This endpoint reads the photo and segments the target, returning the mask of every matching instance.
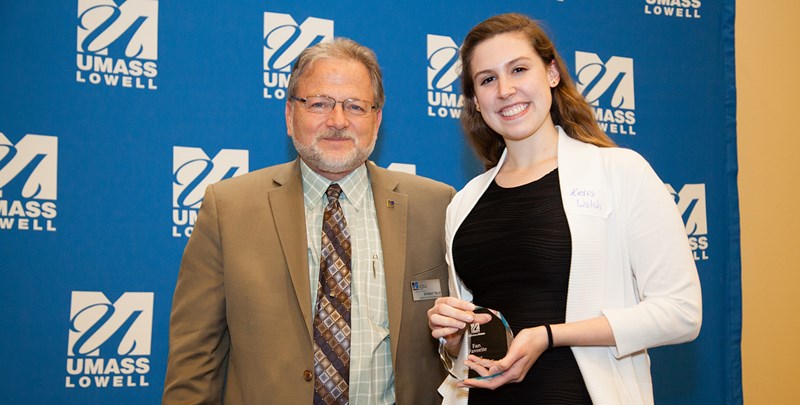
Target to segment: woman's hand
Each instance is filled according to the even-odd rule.
[[[483,377],[495,375],[495,377],[484,379],[468,379],[458,384],[462,387],[494,389],[508,383],[516,383],[522,381],[531,367],[548,347],[547,332],[543,326],[524,329],[519,332],[510,345],[507,355],[502,359],[496,361],[485,359],[472,355],[463,363]]]
[[[452,357],[457,356],[463,335],[467,325],[474,323],[483,324],[491,320],[490,314],[474,314],[475,305],[469,302],[452,297],[443,297],[437,299],[433,307],[428,310],[428,314],[429,326],[432,331],[433,338],[445,338],[445,348]]]

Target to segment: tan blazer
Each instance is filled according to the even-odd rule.
[[[164,404],[183,403],[238,404],[311,404],[313,400],[313,316],[307,256],[307,244],[302,183],[298,160],[223,181],[208,187],[193,233],[184,252],[174,296],[170,324],[169,355],[163,400]],[[382,169],[368,162],[383,250],[389,315],[391,351],[395,375],[395,390],[398,404],[433,404],[442,401],[436,390],[443,376],[434,341],[427,326],[427,311],[434,301],[412,301],[411,280],[440,279],[443,297],[448,295],[444,232],[445,210],[455,192],[452,187],[421,177]]]

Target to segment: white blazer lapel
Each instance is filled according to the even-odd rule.
[[[572,240],[571,266],[567,304],[566,321],[569,322],[591,318],[601,315],[604,288],[607,266],[606,258],[607,230],[607,220],[612,210],[609,191],[605,185],[603,159],[598,147],[580,142],[569,137],[559,126],[558,156],[559,176],[562,200],[569,224]]]

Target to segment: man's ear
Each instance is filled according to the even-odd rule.
[[[293,106],[291,100],[287,98],[285,110],[285,118],[287,129],[287,134],[290,138],[292,136],[293,120],[293,115],[292,117],[293,110]]]

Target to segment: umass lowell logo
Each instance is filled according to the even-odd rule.
[[[291,15],[279,13],[264,12],[264,28],[263,81],[264,87],[262,96],[266,99],[285,99],[292,64],[303,50],[318,43],[332,41],[334,34],[334,21],[309,16],[302,24],[298,24]]]
[[[709,246],[707,213],[706,204],[706,195],[705,184],[701,183],[699,184],[685,184],[678,193],[670,184],[665,184],[675,201],[684,223],[689,241],[695,260],[708,260],[709,258],[707,250]]]
[[[157,75],[158,37],[158,0],[78,0],[77,35],[77,61],[76,82],[98,85],[156,90],[155,79]]]
[[[57,186],[58,138],[53,136],[27,134],[15,144],[0,131],[0,230],[39,231],[56,232],[54,221],[57,213]]]
[[[222,180],[247,173],[249,169],[248,156],[248,150],[221,149],[212,160],[201,148],[174,146],[173,151],[173,226],[172,237],[190,237],[193,229],[206,187]]]
[[[634,124],[636,123],[635,108],[633,58],[612,56],[605,62],[595,53],[576,51],[575,55],[576,73],[576,84],[579,90],[594,110],[596,121],[607,134],[636,135]]]
[[[461,67],[459,59],[459,48],[450,36],[429,35],[427,37],[427,86],[428,108],[427,115],[431,117],[447,118],[448,117],[456,119],[460,118],[463,105],[463,95],[456,91],[456,83]]]
[[[679,18],[700,19],[701,0],[645,0],[644,9],[644,14],[648,15],[652,15]]]
[[[144,387],[149,386],[147,375],[150,370],[149,357],[151,353],[153,307],[153,293],[139,292],[125,292],[112,303],[104,293],[91,291],[72,291],[71,301],[65,387],[70,388]]]

